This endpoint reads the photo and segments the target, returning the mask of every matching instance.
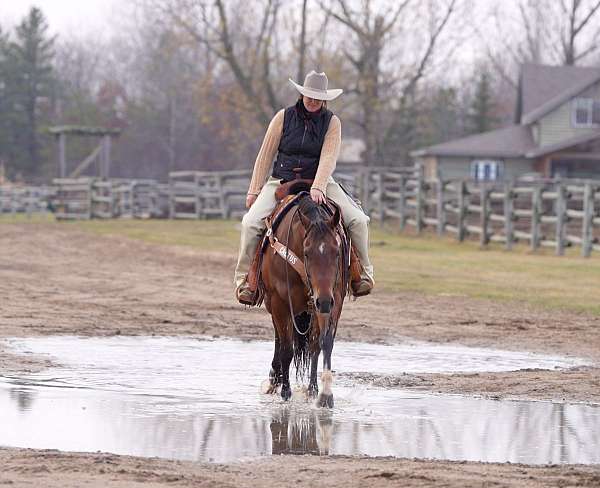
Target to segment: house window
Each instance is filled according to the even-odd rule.
[[[502,161],[490,160],[474,160],[471,164],[471,176],[474,180],[481,181],[494,181],[501,178],[503,170],[503,165]]]
[[[600,125],[600,100],[596,100],[584,98],[579,98],[574,100],[573,109],[573,125],[576,127],[594,127]]]

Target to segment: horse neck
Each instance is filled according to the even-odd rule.
[[[299,216],[295,214],[300,211],[294,209],[285,216],[278,228],[278,239],[287,246],[295,253],[299,256],[303,256],[303,242],[306,234],[306,230],[303,225]],[[288,233],[290,222],[292,226],[291,231]],[[288,244],[288,234],[290,241]]]

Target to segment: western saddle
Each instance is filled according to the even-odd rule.
[[[261,280],[261,273],[262,257],[270,246],[283,257],[302,277],[306,276],[303,262],[294,256],[293,260],[288,258],[289,250],[275,239],[273,234],[287,213],[297,204],[299,200],[312,185],[312,180],[297,179],[281,184],[274,194],[278,205],[265,221],[266,229],[257,248],[246,279],[248,287],[252,292],[252,301],[243,303],[250,306],[260,306],[264,298],[264,287]],[[350,264],[345,271],[344,275],[350,278],[345,281],[355,297],[360,295],[355,292],[353,284],[359,283],[361,279],[361,265],[354,247],[351,243],[347,232],[341,219],[340,222],[340,233],[348,245],[343,246],[347,249],[345,262]],[[332,215],[337,205],[328,198],[327,205]]]

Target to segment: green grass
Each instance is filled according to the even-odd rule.
[[[439,238],[435,236],[419,237],[395,234],[374,228],[371,237],[371,255],[374,263],[377,283],[390,290],[416,291],[431,294],[450,294],[504,301],[519,300],[549,308],[556,308],[591,312],[600,316],[600,261],[597,257],[586,259],[579,257],[579,248],[570,250],[567,256],[557,257],[549,249],[532,254],[525,245],[515,247],[513,251],[504,251],[499,245],[482,250],[477,243],[467,242],[460,244],[448,238]]]
[[[193,220],[189,221],[179,220],[108,220],[104,221],[95,220],[67,223],[79,229],[102,235],[118,235],[140,240],[149,243],[188,246],[203,250],[233,253],[237,252],[240,232],[239,227],[239,222],[233,221],[220,221],[216,220],[202,221]]]
[[[475,242],[458,243],[448,238],[401,235],[373,226],[371,230],[371,256],[374,263],[377,287],[392,291],[413,291],[428,294],[445,294],[484,298],[500,301],[521,301],[545,307],[589,312],[600,316],[600,257],[596,256],[586,259],[579,257],[579,248],[570,249],[565,257],[555,257],[550,249],[532,254],[525,245],[517,245],[514,251],[508,252],[496,245],[482,251]],[[239,223],[231,221],[110,220],[100,221],[66,222],[53,224],[73,228],[100,235],[119,235],[149,243],[188,246],[201,250],[237,253],[239,241]],[[2,217],[0,222],[27,222],[26,218],[13,219]]]
[[[53,215],[49,213],[47,214],[32,214],[29,216],[19,213],[14,214],[5,213],[0,215],[0,224],[13,223],[29,223],[36,224],[50,222],[55,222],[55,219]]]

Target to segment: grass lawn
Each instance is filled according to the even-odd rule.
[[[587,311],[600,316],[600,255],[586,259],[579,257],[579,248],[570,249],[564,257],[555,257],[550,249],[531,254],[525,245],[516,246],[511,253],[496,245],[482,251],[475,242],[458,243],[450,239],[431,236],[420,237],[386,231],[375,225],[371,230],[371,255],[374,263],[377,287],[392,291],[413,291],[431,294],[451,294],[502,300],[519,300],[548,307]],[[101,235],[118,235],[153,243],[189,246],[199,249],[236,253],[239,240],[239,222],[229,221],[111,220],[97,221],[68,222],[52,224],[70,227]],[[1,217],[0,223],[29,221],[26,217]],[[45,219],[33,218],[30,222],[37,223]]]

